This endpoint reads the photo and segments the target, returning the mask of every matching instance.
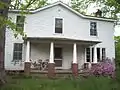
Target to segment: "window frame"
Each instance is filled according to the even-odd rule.
[[[89,63],[90,62],[91,58],[90,52],[90,48],[88,47],[89,48],[85,48],[85,53],[86,51],[85,58],[86,56],[85,61],[87,63]],[[87,49],[89,49],[89,62],[87,60]]]
[[[97,22],[93,21],[90,21],[90,30],[89,28],[90,32],[90,36],[98,36],[97,27]],[[94,23],[95,24],[95,28],[92,29],[91,24]]]
[[[105,60],[106,58],[106,48],[102,48],[102,60]],[[104,51],[103,52],[103,50],[104,50]],[[104,53],[104,54],[103,55],[103,53]]]
[[[24,30],[25,17],[26,16],[17,15],[16,18],[16,29],[20,29],[21,31],[21,29]],[[23,21],[22,23],[21,20],[18,20],[18,16],[19,18],[23,18],[22,22]]]
[[[54,33],[57,34],[63,34],[63,29],[64,23],[63,25],[64,21],[63,23],[64,19],[60,17],[55,17],[54,20]],[[57,19],[62,20],[62,25],[61,32],[56,32],[56,21]]]
[[[22,61],[23,55],[22,57],[23,51],[23,43],[14,43],[13,46],[13,61],[17,62]],[[17,55],[19,56],[15,56],[15,54]],[[19,46],[17,46],[18,44]],[[15,47],[15,45],[16,45],[16,46]],[[20,46],[20,45],[21,45],[22,46]],[[17,50],[16,48],[17,47]],[[18,47],[19,47],[19,48],[18,49]],[[21,54],[21,55],[20,56],[20,54]]]

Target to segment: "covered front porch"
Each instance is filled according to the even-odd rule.
[[[97,41],[91,41],[79,40],[61,39],[57,39],[57,40],[53,38],[41,38],[43,39],[37,38],[28,38],[25,42],[25,51],[26,53],[25,58],[26,56],[25,63],[25,69],[24,67],[25,72],[29,74],[29,72],[37,72],[48,73],[48,76],[54,76],[56,72],[61,73],[74,73],[72,74],[76,75],[84,69],[84,66],[86,62],[86,54],[85,49],[90,46],[94,46],[94,49],[97,43],[100,43]],[[93,50],[95,50],[94,57],[94,63],[98,62],[97,61],[96,53],[96,49]]]

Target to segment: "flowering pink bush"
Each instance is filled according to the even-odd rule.
[[[96,76],[97,75],[109,76],[113,76],[115,72],[115,66],[114,62],[113,62],[109,59],[107,59],[103,61],[96,64],[92,65],[90,72],[92,74]]]

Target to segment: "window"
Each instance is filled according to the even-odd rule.
[[[105,48],[96,48],[97,52],[96,51],[97,57],[97,61],[98,63],[101,59],[102,56],[102,60],[105,60],[106,56],[106,52]],[[86,48],[86,62],[90,62],[91,60],[89,59],[92,59],[92,63],[94,60],[94,48],[89,49],[91,48]]]
[[[14,43],[14,47],[13,56],[13,61],[17,61],[22,60],[22,45],[24,44],[20,43]]]
[[[17,26],[16,29],[23,30],[24,28],[24,24],[25,16],[17,16],[16,23]]]
[[[62,48],[58,47],[55,47],[54,50],[54,58],[55,66],[58,67],[62,67]]]
[[[93,36],[97,36],[97,23],[95,22],[90,22],[90,35]]]
[[[97,59],[99,63],[100,60],[100,48],[97,48]]]
[[[92,48],[92,63],[94,60],[94,48]]]
[[[86,61],[89,62],[90,62],[90,48],[86,48]]]
[[[55,20],[55,33],[62,33],[62,29],[63,19],[57,18]]]
[[[102,60],[105,60],[106,56],[106,52],[105,48],[102,48]]]

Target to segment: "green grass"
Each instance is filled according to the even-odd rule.
[[[70,78],[53,79],[42,78],[34,77],[27,77],[29,78],[21,77],[12,76],[8,77],[9,81],[8,79],[9,82],[5,85],[0,88],[0,90],[120,90],[116,88],[118,88],[118,84],[114,81],[111,79],[107,77],[92,77],[86,78],[86,79],[81,77],[76,79],[72,78],[68,77]]]

